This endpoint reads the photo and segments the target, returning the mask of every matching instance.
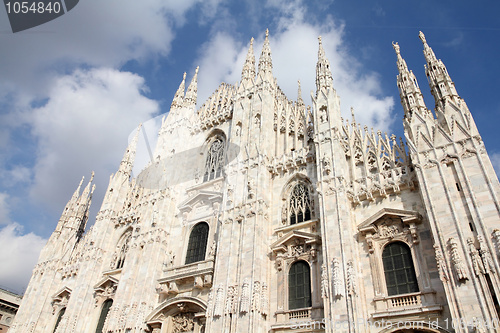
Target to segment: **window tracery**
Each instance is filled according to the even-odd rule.
[[[299,183],[292,188],[288,202],[288,218],[291,225],[302,222],[310,220],[312,216],[312,205],[309,188],[303,183]]]
[[[216,138],[212,143],[209,148],[205,166],[205,170],[204,179],[205,182],[216,178],[220,177],[222,173],[223,162],[224,158],[224,141],[220,138]]]
[[[132,233],[132,230],[129,230],[124,233],[119,242],[117,246],[117,250],[115,253],[112,263],[114,267],[111,268],[117,269],[122,269],[125,261],[126,255],[129,249],[129,245]]]

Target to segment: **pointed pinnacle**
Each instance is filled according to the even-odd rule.
[[[186,105],[195,105],[197,100],[197,77],[199,69],[199,66],[196,67],[195,73],[187,90],[186,95],[184,100]]]
[[[301,84],[300,80],[298,80],[298,93],[297,100],[302,101],[302,97]]]
[[[253,47],[254,38],[252,37],[250,41],[250,45],[247,54],[246,58],[245,63],[242,70],[242,81],[245,80],[249,80],[255,78],[255,57]]]
[[[72,197],[72,199],[77,199],[79,197],[81,188],[82,185],[85,177],[83,175],[82,178],[79,184]]]
[[[184,72],[183,77],[183,79],[175,95],[171,105],[171,108],[176,107],[181,107],[184,99],[185,90],[185,86],[186,72]]]
[[[266,36],[264,42],[259,60],[258,71],[259,73],[270,72],[272,71],[272,66],[271,51],[269,43],[269,31],[267,28],[266,32]]]

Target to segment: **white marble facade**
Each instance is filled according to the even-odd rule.
[[[353,119],[349,122],[340,117],[340,101],[333,84],[332,72],[320,40],[316,73],[316,88],[310,107],[304,104],[299,88],[298,100],[290,101],[280,89],[272,72],[271,50],[267,36],[256,67],[252,40],[238,85],[222,84],[197,111],[197,70],[186,91],[184,77],[161,127],[153,161],[136,177],[131,177],[137,136],[131,142],[116,173],[112,177],[94,225],[84,233],[93,189],[90,181],[82,192],[80,186],[68,203],[55,230],[41,254],[10,333],[43,332],[114,333],[164,332],[498,332],[500,286],[499,271],[499,183],[470,111],[457,92],[446,69],[422,35],[427,74],[436,105],[434,112],[427,109],[415,78],[403,59],[398,44],[394,44],[399,72],[397,83],[405,113],[404,122],[406,141],[368,130]]]

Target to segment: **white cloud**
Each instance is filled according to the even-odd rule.
[[[40,237],[32,233],[23,234],[23,227],[16,223],[11,223],[0,229],[0,267],[4,267],[0,271],[0,285],[7,286],[18,292],[23,292],[28,283],[34,266],[37,262],[40,252],[47,240]]]
[[[146,89],[143,78],[135,74],[102,68],[85,71],[77,70],[72,74],[60,78],[51,89],[49,100],[45,106],[33,110],[31,119],[34,133],[38,140],[38,151],[34,174],[34,182],[30,195],[38,202],[59,211],[75,189],[82,175],[89,175],[92,169],[96,172],[97,194],[104,191],[111,173],[115,171],[126,147],[128,133],[140,123],[152,117],[160,109],[156,102],[140,94]]]
[[[0,34],[0,59],[0,71],[3,75],[0,79],[0,97],[7,92],[22,90],[24,94],[33,93],[43,97],[46,92],[45,88],[54,79],[54,73],[65,72],[81,65],[117,67],[132,59],[140,60],[156,55],[167,56],[170,50],[171,43],[175,36],[175,28],[185,23],[184,16],[190,10],[200,5],[202,17],[212,17],[215,13],[220,0],[213,0],[206,2],[198,0],[176,1],[153,0],[129,1],[107,0],[109,1],[87,0],[81,2],[70,12],[52,21],[26,31],[14,34],[6,33]],[[10,31],[6,14],[3,9],[0,13],[0,31]]]
[[[298,87],[297,80],[301,81],[303,99],[310,105],[310,91],[315,91],[315,71],[317,59],[318,42],[317,38],[321,35],[327,58],[329,59],[334,79],[334,86],[341,98],[341,107],[344,117],[350,117],[350,108],[354,106],[357,122],[387,131],[392,123],[391,114],[394,104],[394,98],[382,95],[377,73],[360,74],[358,59],[343,46],[343,29],[329,18],[322,24],[313,25],[305,21],[303,13],[305,12],[300,2],[284,3],[280,1],[272,1],[268,6],[280,6],[281,14],[277,32],[270,31],[270,41],[273,63],[273,72],[281,88],[290,99],[296,99]],[[216,32],[201,48],[196,64],[200,64],[199,81],[199,105],[201,105],[217,87],[220,82],[234,83],[240,80],[242,67],[248,50],[248,40],[243,45],[229,32]],[[261,35],[257,36],[254,46],[257,66],[264,38],[264,30]]]

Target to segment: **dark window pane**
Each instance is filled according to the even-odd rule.
[[[58,316],[53,332],[56,332],[57,329],[59,324],[60,324],[60,322],[66,310],[66,308],[64,308],[59,312]]]
[[[96,333],[102,333],[103,328],[106,318],[113,303],[113,301],[109,299],[104,302],[101,312],[96,330]]]
[[[193,229],[190,236],[187,251],[185,264],[188,264],[204,260],[205,256],[208,238],[208,233],[209,229],[208,224],[203,222],[196,225]]]
[[[310,274],[310,270],[309,266],[306,262],[302,261],[298,261],[291,266],[289,273],[289,309],[293,309],[309,307],[311,306],[311,297]]]
[[[382,256],[388,294],[388,296],[419,291],[415,272],[409,247],[405,244],[401,242],[395,242],[389,244],[384,248]]]

